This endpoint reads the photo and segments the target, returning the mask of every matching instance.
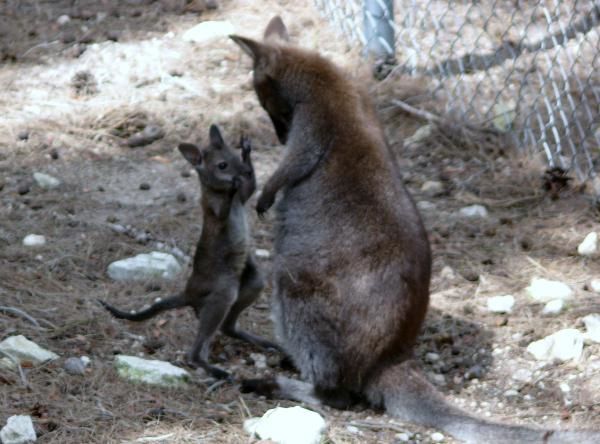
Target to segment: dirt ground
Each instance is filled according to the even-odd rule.
[[[170,361],[181,359],[197,326],[189,310],[175,310],[139,325],[112,319],[95,301],[100,298],[131,309],[181,289],[188,269],[179,280],[123,284],[109,280],[106,272],[109,262],[154,250],[173,252],[184,262],[192,254],[201,229],[198,182],[174,147],[181,141],[206,140],[209,124],[218,123],[232,144],[242,132],[252,137],[259,184],[263,184],[282,154],[269,120],[259,106],[250,85],[250,64],[234,44],[223,38],[199,45],[182,40],[183,32],[203,20],[229,20],[240,34],[258,36],[272,14],[282,14],[295,41],[320,51],[364,78],[357,48],[349,48],[312,6],[286,0],[220,1],[217,9],[202,10],[202,2],[102,1],[9,1],[0,3],[0,306],[20,308],[37,321],[37,326],[22,316],[0,311],[0,339],[19,333],[62,356],[58,361],[24,369],[24,376],[0,368],[0,425],[14,414],[31,414],[41,443],[191,442],[238,443],[252,441],[242,430],[243,420],[278,405],[293,405],[240,394],[236,385],[219,385],[198,373],[189,389],[164,389],[125,382],[116,375],[113,355],[123,353]],[[393,107],[392,100],[398,98],[434,112],[439,106],[427,93],[427,82],[394,77],[370,86],[407,184],[419,204],[430,236],[434,259],[431,309],[416,352],[426,372],[450,400],[478,415],[516,423],[555,427],[600,427],[600,345],[586,345],[580,362],[557,365],[536,362],[525,350],[529,343],[567,326],[582,329],[581,317],[600,310],[600,296],[587,289],[590,279],[600,277],[599,260],[577,257],[576,247],[588,232],[598,229],[599,216],[577,184],[553,194],[542,187],[543,163],[516,154],[501,138],[450,126],[435,128],[426,137],[407,139],[426,123]],[[327,443],[397,442],[404,431],[416,442],[432,442],[430,430],[404,424],[372,410],[339,411],[324,407],[321,412],[328,422]],[[249,354],[261,351],[219,335],[211,353],[215,363],[240,378],[280,372],[275,354],[268,356],[269,367],[258,369]],[[576,292],[575,300],[562,314],[546,318],[523,290],[535,276],[564,281]],[[267,291],[241,318],[243,328],[272,337]],[[147,124],[161,127],[165,136],[148,145],[131,148],[124,141]],[[261,221],[253,215],[255,247],[272,251],[272,214]],[[487,296],[514,294],[516,309],[509,315],[490,314],[486,307]],[[69,376],[62,367],[65,358],[88,355],[92,362],[85,376]],[[463,219],[456,214],[460,208],[475,203],[487,206],[489,218]],[[33,181],[33,172],[49,173],[63,181],[55,190],[42,190]],[[48,244],[37,248],[24,247],[21,240],[29,233],[44,234]],[[441,181],[444,189],[433,196],[420,187],[428,180]],[[526,380],[513,377],[523,369],[532,373]],[[263,258],[259,263],[268,274],[271,259]],[[61,25],[56,21],[64,13],[71,19]],[[438,353],[439,360],[426,359],[427,353]]]

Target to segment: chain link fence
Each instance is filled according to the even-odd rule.
[[[491,126],[511,134],[518,147],[534,152],[543,151],[550,167],[558,167],[575,172],[582,181],[595,176],[600,170],[600,0],[315,0],[316,6],[352,44],[359,44],[379,58],[395,58],[398,70],[414,75],[429,76],[433,81],[436,95],[442,98],[448,112],[473,124]]]

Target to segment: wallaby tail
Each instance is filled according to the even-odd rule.
[[[129,312],[120,310],[101,300],[97,301],[116,318],[120,319],[124,319],[132,321],[144,321],[166,310],[183,307],[188,305],[183,293],[178,295],[159,300],[146,309],[135,312]]]
[[[406,361],[386,368],[367,388],[366,392],[371,402],[385,407],[387,413],[404,421],[439,429],[459,440],[474,444],[492,443],[497,444],[537,443],[544,444],[585,444],[600,443],[600,431],[585,430],[577,431],[546,430],[487,421],[471,415],[450,404],[424,377],[414,362]]]

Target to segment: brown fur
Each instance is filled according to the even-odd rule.
[[[244,381],[243,390],[343,408],[362,398],[404,420],[440,428],[467,442],[544,442],[546,432],[482,421],[448,404],[411,364],[411,350],[424,320],[428,304],[431,261],[428,241],[419,214],[404,187],[398,170],[368,96],[344,72],[317,53],[290,46],[280,18],[275,17],[267,28],[263,42],[237,36],[231,37],[253,59],[255,91],[261,104],[271,118],[280,141],[288,146],[284,158],[264,187],[257,204],[258,213],[268,211],[280,191],[275,242],[273,311],[278,337],[306,382],[282,378]],[[599,436],[593,432],[552,434],[549,443],[556,437],[591,442]]]
[[[226,372],[209,364],[208,357],[211,339],[219,328],[227,335],[244,340],[264,348],[279,348],[274,343],[237,329],[236,324],[239,314],[258,297],[263,287],[263,280],[250,250],[249,233],[244,205],[255,189],[255,177],[250,155],[251,148],[248,140],[242,139],[242,159],[224,143],[217,126],[212,126],[210,130],[210,144],[202,150],[192,144],[180,144],[179,149],[183,155],[197,170],[202,190],[201,203],[204,217],[201,236],[196,249],[192,273],[183,292],[178,295],[158,301],[147,309],[133,313],[122,311],[100,300],[103,306],[117,318],[138,321],[146,320],[167,309],[188,306],[193,308],[199,321],[199,327],[196,339],[187,359],[189,365],[202,367],[215,377],[224,378],[229,376]]]

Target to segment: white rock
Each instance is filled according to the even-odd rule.
[[[348,425],[346,428],[346,429],[349,433],[356,434],[361,434],[360,430],[355,426],[352,425]]]
[[[70,22],[70,20],[71,20],[69,15],[62,15],[57,18],[57,23],[59,26],[63,26],[66,24]]]
[[[432,203],[428,201],[420,201],[416,203],[418,209],[424,211],[432,210],[436,208],[435,204]]]
[[[36,247],[45,245],[46,243],[46,238],[42,235],[32,234],[30,234],[24,237],[22,242],[24,246],[32,247]]]
[[[35,442],[37,438],[31,417],[26,415],[16,415],[8,418],[7,423],[0,431],[0,441],[4,444],[25,444]]]
[[[39,346],[21,335],[11,336],[0,342],[0,350],[14,358],[3,357],[0,361],[0,367],[8,368],[12,368],[16,367],[14,360],[20,363],[24,361],[28,361],[35,365],[51,360],[58,359],[58,355]]]
[[[261,258],[266,258],[264,259],[270,258],[271,255],[269,251],[265,249],[256,249],[255,252],[256,257]]]
[[[520,394],[519,393],[517,390],[513,389],[510,389],[504,392],[504,396],[508,398],[515,397],[516,397]]]
[[[443,279],[452,280],[456,279],[457,275],[455,271],[451,267],[446,265],[442,269],[440,273],[440,275]]]
[[[577,249],[579,255],[584,256],[590,256],[594,255],[597,251],[598,247],[598,234],[595,232],[590,232],[579,245]]]
[[[156,360],[148,360],[133,356],[119,355],[115,359],[115,365],[120,376],[133,381],[146,383],[156,385],[176,387],[184,385],[188,380],[190,376],[188,372],[167,362]]]
[[[590,287],[592,291],[596,293],[600,293],[600,279],[592,279],[590,283]]]
[[[546,303],[553,300],[560,299],[565,301],[573,298],[573,291],[569,286],[562,282],[549,280],[542,278],[533,278],[530,285],[526,289],[526,291],[531,298],[540,303]]]
[[[486,207],[477,204],[461,208],[459,212],[460,215],[467,218],[488,218],[488,212]]]
[[[326,427],[326,421],[317,413],[298,406],[289,408],[278,407],[269,410],[260,418],[252,418],[244,422],[244,428],[246,432],[261,439],[274,441],[279,444],[319,444]]]
[[[555,299],[546,303],[542,311],[542,314],[547,315],[555,315],[559,314],[562,310],[564,306],[564,301],[561,299]]]
[[[563,329],[540,340],[530,343],[527,347],[527,351],[534,356],[535,359],[542,361],[558,361],[563,362],[572,360],[577,362],[582,354],[584,335],[576,329]]]
[[[571,390],[570,386],[567,383],[563,382],[559,384],[559,387],[562,392],[565,393],[565,394],[570,392]]]
[[[260,353],[252,353],[251,352],[250,357],[254,362],[255,367],[259,369],[263,369],[267,368],[267,359],[265,355]]]
[[[36,172],[33,175],[34,179],[39,186],[44,189],[48,189],[48,190],[56,188],[61,184],[60,180],[54,177],[44,173]]]
[[[421,191],[431,196],[434,196],[439,194],[443,192],[444,190],[444,186],[441,182],[437,181],[427,181],[423,183],[421,187]]]
[[[594,313],[595,314],[590,314],[582,318],[586,328],[586,333],[584,333],[584,338],[587,342],[591,342],[600,343],[600,314]]]
[[[203,43],[212,41],[216,39],[226,37],[231,34],[235,34],[235,27],[228,21],[204,21],[187,30],[181,38],[185,41],[199,43]]]
[[[511,376],[514,380],[525,383],[531,381],[533,376],[533,372],[527,369],[523,368],[522,368],[513,372]]]
[[[411,436],[410,434],[403,432],[401,433],[397,433],[395,436],[398,440],[403,442],[407,442],[410,440]]]
[[[514,296],[510,295],[506,295],[502,296],[497,296],[491,297],[487,299],[487,307],[489,311],[496,313],[509,313],[511,312],[515,302]]]
[[[90,365],[91,361],[89,357],[87,356],[81,356],[80,358],[86,368],[87,367]]]
[[[438,361],[440,358],[439,354],[432,352],[428,352],[427,354],[426,352],[425,359],[426,361],[432,363]]]
[[[152,252],[149,254],[143,254],[113,262],[108,266],[108,275],[114,280],[124,281],[143,280],[151,278],[156,278],[173,279],[181,270],[181,266],[173,255],[161,252]]]
[[[430,136],[433,132],[434,127],[430,124],[427,124],[418,128],[412,136],[408,137],[404,140],[404,145],[408,145],[421,142]]]
[[[431,434],[431,437],[432,441],[436,442],[440,442],[444,440],[444,436],[443,434],[438,432],[435,432]]]

